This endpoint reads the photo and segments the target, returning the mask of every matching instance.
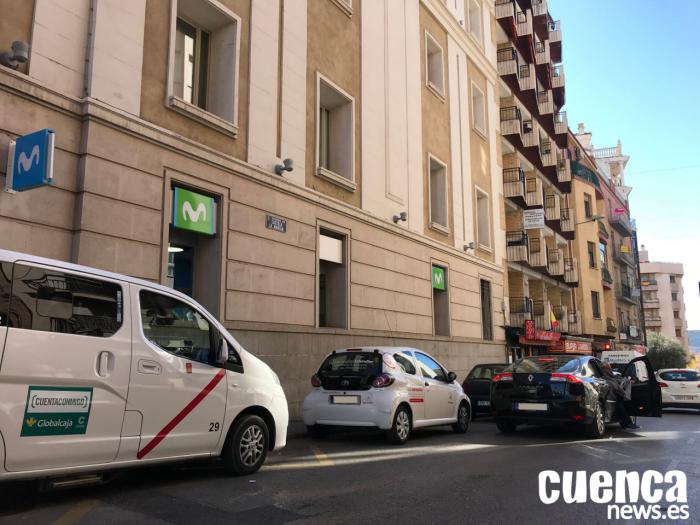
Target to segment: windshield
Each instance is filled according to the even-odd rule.
[[[506,371],[521,373],[576,373],[579,369],[581,364],[579,358],[575,356],[535,356],[520,359],[511,365]]]
[[[659,374],[660,378],[666,381],[685,381],[694,382],[699,381],[699,376],[698,372],[693,371],[689,370],[676,370],[672,371],[666,371]]]

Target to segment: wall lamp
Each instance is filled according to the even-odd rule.
[[[26,62],[29,57],[29,44],[22,41],[14,41],[11,45],[11,52],[4,52],[0,53],[0,64],[13,69],[17,69],[20,64]]]
[[[575,224],[575,226],[591,222],[597,222],[605,218],[601,215],[593,215],[588,219],[584,221]]]
[[[285,171],[289,172],[293,171],[293,159],[289,158],[283,159],[283,164],[279,164],[275,165],[274,170],[277,175],[281,176]]]
[[[400,221],[404,221],[403,222],[407,221],[408,214],[404,211],[403,211],[398,215],[394,215],[392,219],[395,224],[396,224]]]

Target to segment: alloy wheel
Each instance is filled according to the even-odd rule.
[[[265,444],[265,439],[263,429],[256,425],[251,425],[246,429],[241,437],[239,447],[239,455],[242,463],[248,467],[254,467],[263,455]]]
[[[398,437],[402,440],[406,440],[408,437],[410,429],[410,421],[408,415],[405,410],[401,410],[397,415],[396,420],[396,430]]]

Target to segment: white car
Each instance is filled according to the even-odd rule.
[[[700,409],[700,375],[698,371],[693,369],[661,369],[656,374],[658,382],[661,388],[662,396],[662,406],[665,408],[695,408]]]
[[[98,476],[105,470],[195,458],[221,457],[231,473],[250,474],[260,468],[268,451],[285,446],[288,421],[287,401],[277,375],[263,362],[247,352],[211,314],[186,295],[156,284],[99,270],[13,252],[0,250],[0,479],[45,478],[55,485]]]
[[[328,355],[311,381],[314,388],[305,399],[303,406],[303,417],[310,434],[315,437],[325,435],[331,426],[362,427],[373,427],[385,430],[389,441],[396,444],[403,444],[408,440],[411,430],[415,428],[451,424],[455,432],[467,433],[472,412],[470,400],[456,381],[456,374],[448,371],[429,355],[417,349],[400,347],[364,347],[337,350]]]

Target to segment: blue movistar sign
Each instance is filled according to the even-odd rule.
[[[9,163],[7,173],[8,179],[6,185],[7,189],[15,191],[22,191],[53,183],[53,164],[55,131],[50,129],[44,129],[18,138],[10,146]]]

